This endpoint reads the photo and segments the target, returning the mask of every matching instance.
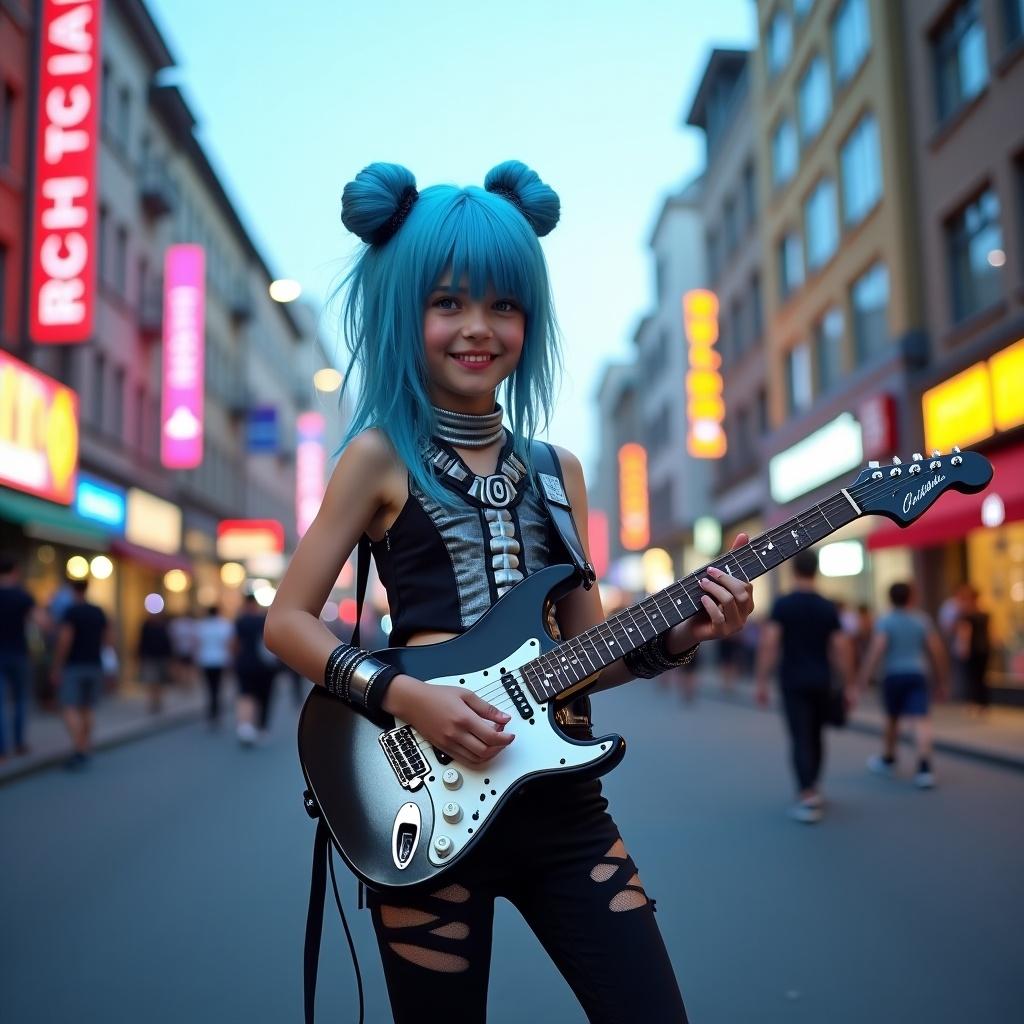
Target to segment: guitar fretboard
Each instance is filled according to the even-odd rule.
[[[573,688],[608,665],[702,610],[701,596],[705,593],[698,580],[706,576],[708,567],[715,567],[737,578],[750,582],[861,515],[846,491],[841,491],[737,549],[727,552],[701,569],[613,615],[603,622],[522,666],[520,672],[536,701],[546,702]]]

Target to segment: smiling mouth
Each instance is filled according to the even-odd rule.
[[[489,354],[477,354],[453,353],[449,356],[461,364],[469,366],[484,366],[492,362],[496,357]]]

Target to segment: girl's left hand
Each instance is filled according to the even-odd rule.
[[[713,567],[709,567],[705,578],[701,579],[703,615],[695,615],[669,630],[667,644],[669,651],[681,653],[699,642],[729,636],[742,629],[754,608],[752,587],[750,583],[732,576]],[[747,535],[741,532],[735,539],[730,550],[734,550],[749,543]]]

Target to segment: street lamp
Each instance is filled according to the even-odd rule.
[[[289,303],[299,298],[302,292],[301,284],[297,281],[293,279],[282,278],[274,280],[269,286],[269,293],[272,300],[281,303]]]

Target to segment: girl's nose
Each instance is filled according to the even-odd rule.
[[[471,338],[476,338],[484,336],[490,336],[492,332],[487,318],[485,309],[475,304],[468,309],[462,332],[464,337]]]

